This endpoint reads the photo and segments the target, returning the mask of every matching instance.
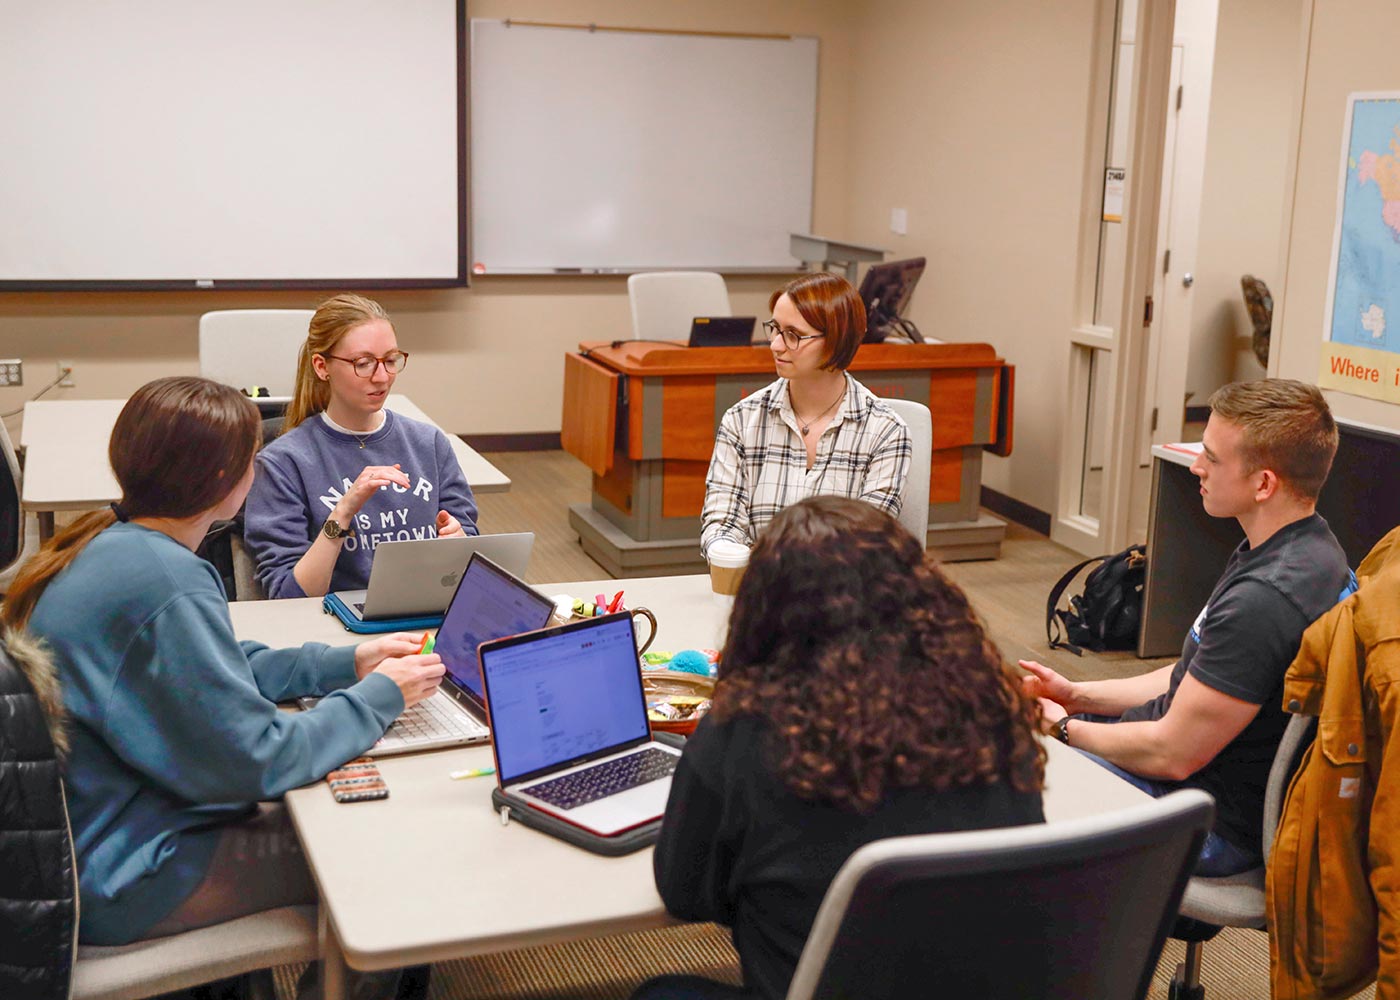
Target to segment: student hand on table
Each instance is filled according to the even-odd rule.
[[[465,532],[460,523],[453,515],[443,509],[437,513],[436,525],[439,538],[456,537],[465,537]]]
[[[363,677],[372,672],[379,672],[393,680],[400,690],[407,709],[430,696],[437,690],[445,669],[438,654],[418,654],[417,650],[421,648],[422,636],[403,633],[393,633],[362,643],[356,648],[355,659],[357,676]]]
[[[368,466],[363,469],[336,505],[333,515],[343,523],[349,522],[360,510],[373,494],[382,488],[392,485],[397,485],[406,489],[411,485],[408,476],[402,472],[399,465],[389,466]]]

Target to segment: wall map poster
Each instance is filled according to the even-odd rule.
[[[1340,186],[1326,316],[1327,334],[1323,344],[1318,384],[1322,387],[1400,404],[1400,96],[1399,92],[1350,94],[1343,140]]]

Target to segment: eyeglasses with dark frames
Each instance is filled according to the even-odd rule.
[[[821,339],[827,336],[823,333],[804,335],[791,328],[781,328],[776,320],[770,320],[761,324],[770,342],[780,334],[789,351],[798,349],[803,341],[814,339]]]
[[[395,351],[383,357],[376,357],[367,355],[350,358],[328,354],[322,356],[327,358],[342,361],[352,365],[355,375],[367,379],[373,376],[378,367],[382,364],[386,372],[390,374],[397,374],[405,369],[409,354],[399,351]]]

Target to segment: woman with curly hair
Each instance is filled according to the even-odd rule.
[[[818,496],[782,510],[759,537],[736,598],[712,710],[688,743],[675,776],[655,856],[656,883],[669,912],[682,918],[730,925],[744,972],[744,992],[694,977],[664,977],[643,986],[637,997],[784,997],[824,893],[841,865],[861,845],[887,837],[1041,823],[1044,752],[1035,735],[1038,710],[1009,676],[963,592],[926,559],[917,541],[890,516],[858,500]]]

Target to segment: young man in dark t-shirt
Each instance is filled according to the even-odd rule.
[[[1204,510],[1215,517],[1235,517],[1246,534],[1186,637],[1179,662],[1138,677],[1074,683],[1039,663],[1024,660],[1026,689],[1041,699],[1044,731],[1081,750],[1156,796],[1182,786],[1203,788],[1216,798],[1216,823],[1203,848],[1198,873],[1218,876],[1246,870],[1262,863],[1261,835],[1264,792],[1269,771],[1287,720],[1281,708],[1283,678],[1307,626],[1340,599],[1350,579],[1346,556],[1314,506],[1337,446],[1337,428],[1320,390],[1300,382],[1271,379],[1225,386],[1211,397],[1203,450],[1190,469],[1200,479]]]

